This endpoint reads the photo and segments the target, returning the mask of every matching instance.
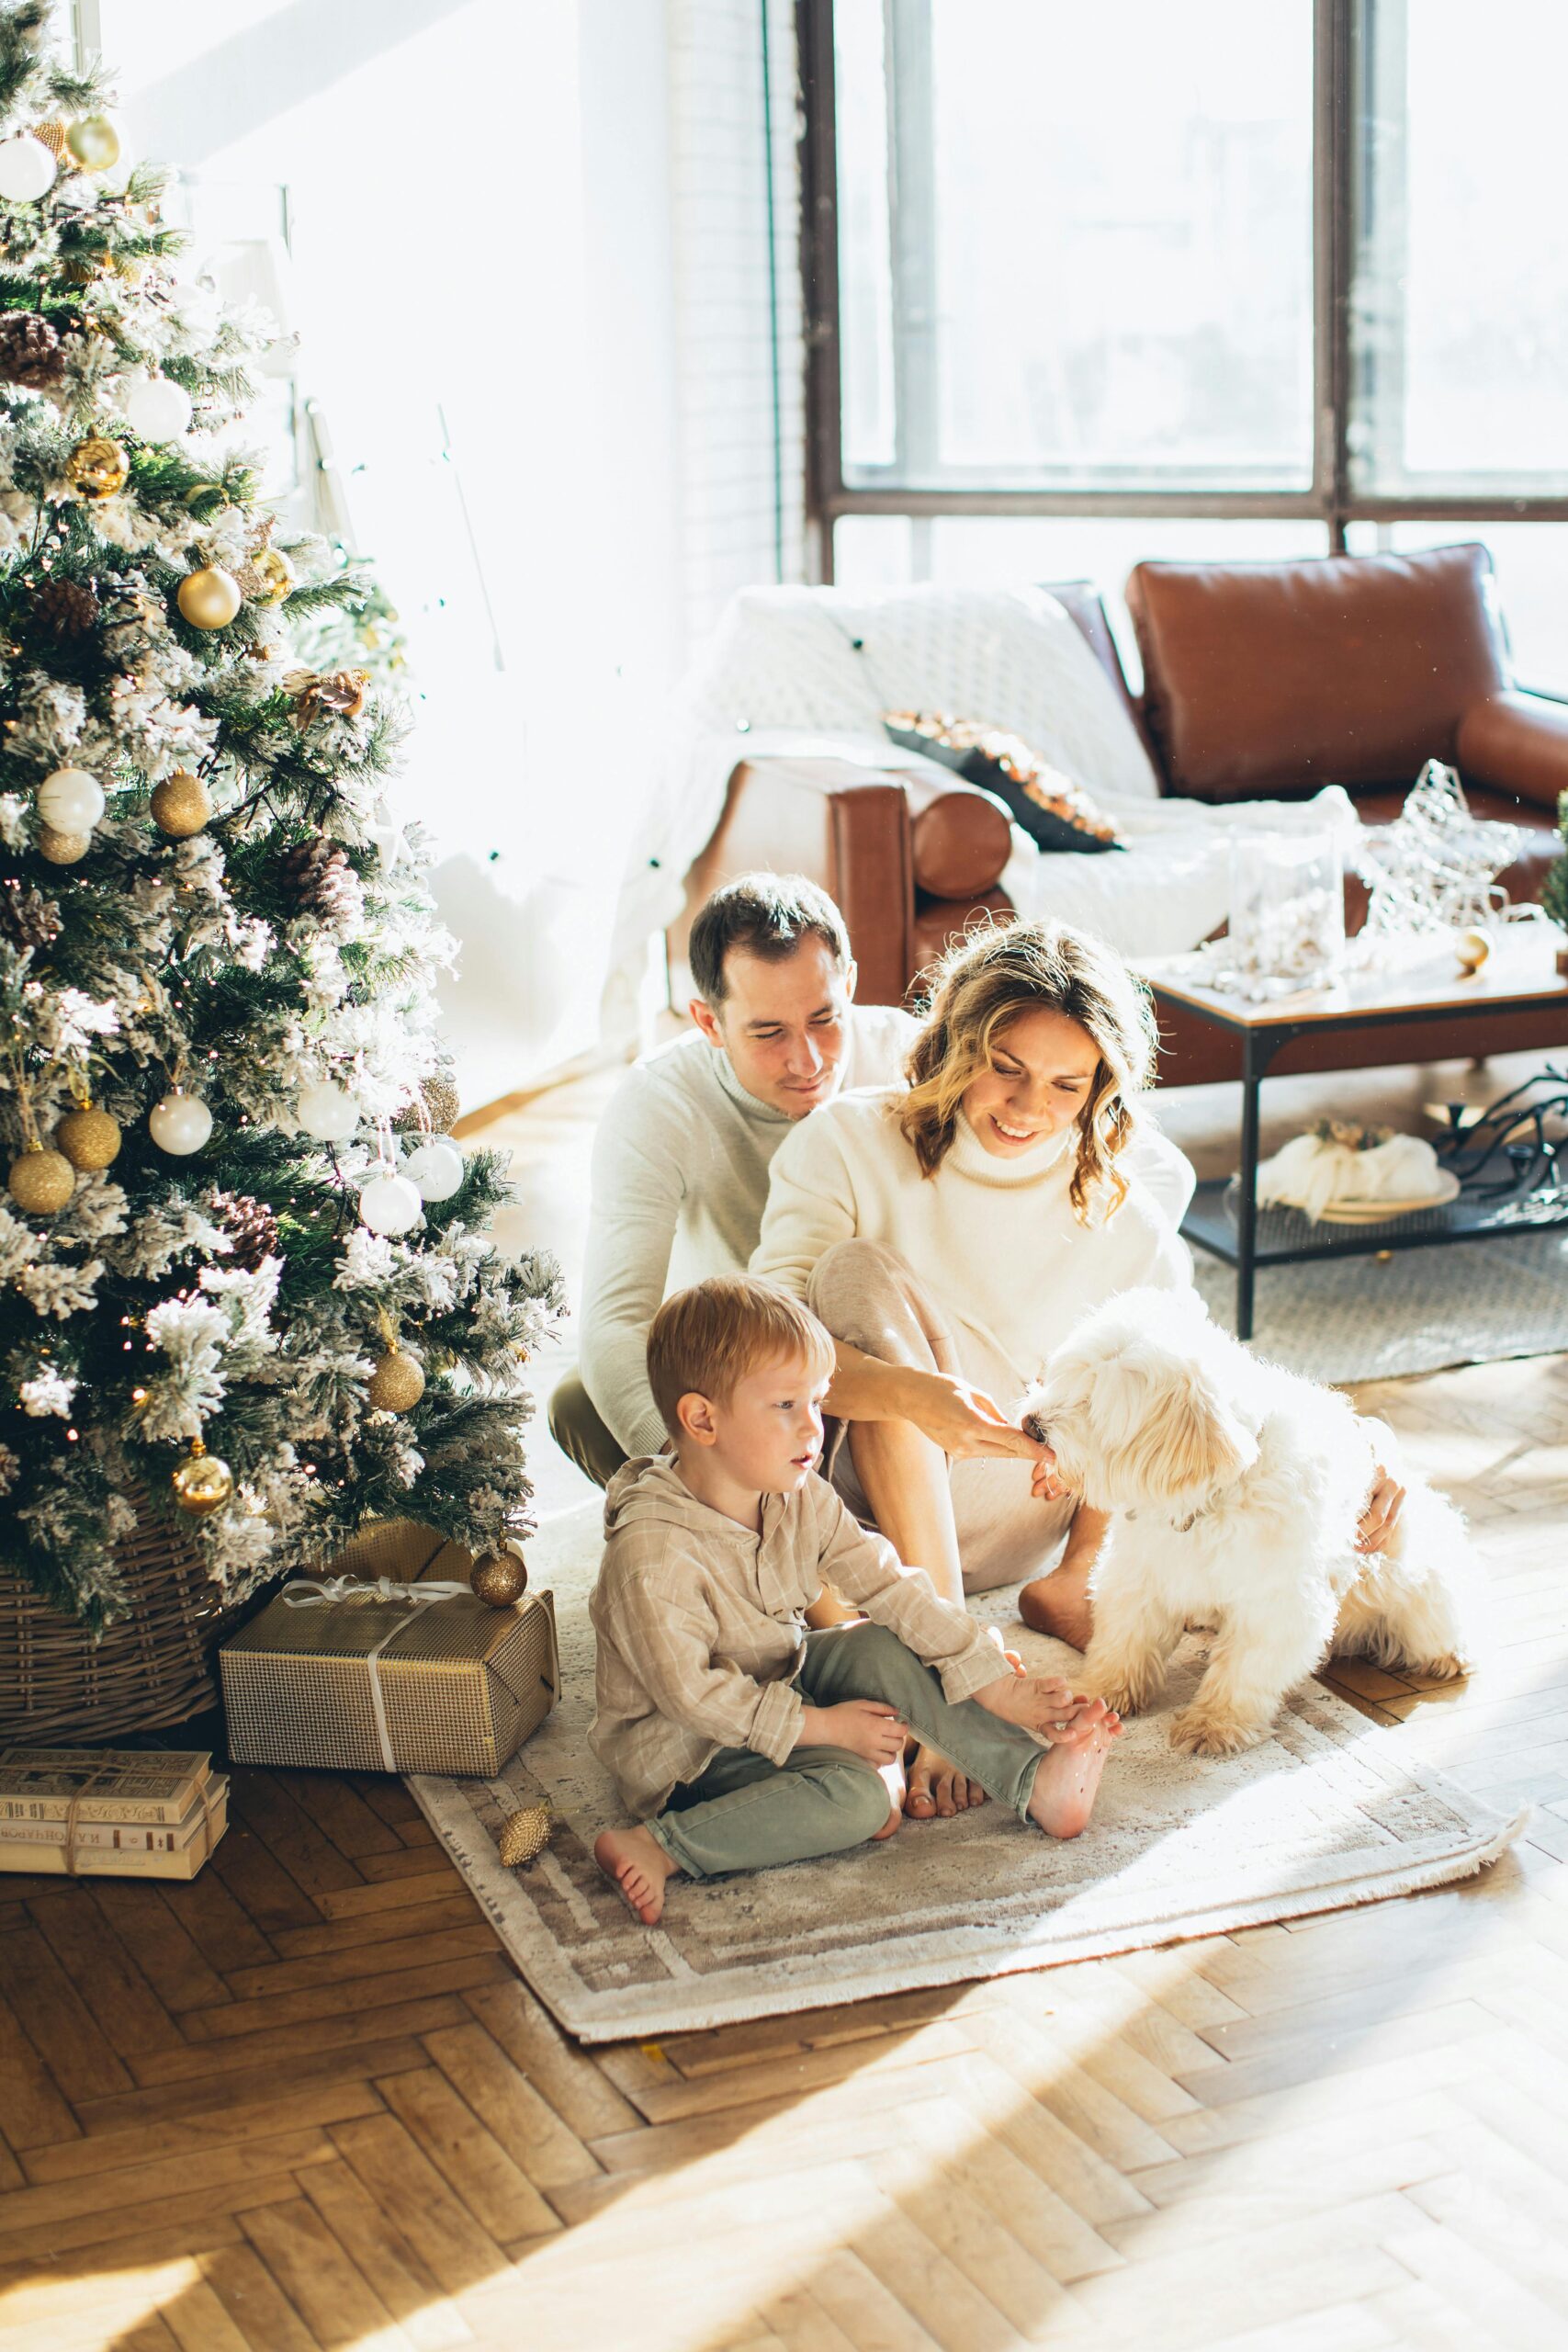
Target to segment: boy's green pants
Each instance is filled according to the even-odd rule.
[[[798,1747],[782,1768],[749,1749],[722,1749],[695,1781],[676,1790],[663,1812],[645,1826],[681,1871],[696,1879],[827,1855],[866,1841],[886,1825],[890,1812],[887,1786],[869,1762],[840,1747]],[[915,1734],[1027,1821],[1035,1772],[1044,1750],[1026,1731],[995,1717],[973,1700],[950,1704],[936,1672],[927,1668],[886,1627],[865,1623],[809,1633],[796,1686],[808,1705],[825,1707],[857,1698],[892,1704]]]

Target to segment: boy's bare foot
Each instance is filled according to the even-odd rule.
[[[1032,1818],[1048,1835],[1064,1840],[1080,1835],[1090,1817],[1103,1769],[1111,1743],[1120,1736],[1122,1726],[1115,1716],[1106,1716],[1080,1744],[1055,1747],[1045,1752],[1036,1771],[1029,1811]]]
[[[1031,1630],[1060,1639],[1081,1650],[1088,1647],[1092,1627],[1092,1612],[1088,1591],[1090,1563],[1078,1567],[1065,1566],[1022,1586],[1019,1595],[1019,1611],[1023,1622]]]
[[[892,1837],[902,1825],[906,1794],[906,1780],[904,1760],[901,1757],[880,1769],[879,1776],[887,1789],[891,1809],[888,1819],[882,1828],[874,1834],[872,1842],[881,1842]]]
[[[647,1829],[641,1826],[625,1830],[606,1830],[596,1838],[592,1852],[600,1868],[616,1885],[627,1905],[644,1925],[655,1925],[663,1914],[665,1882],[678,1868]]]
[[[917,1821],[950,1817],[985,1803],[985,1792],[978,1782],[968,1779],[936,1750],[911,1739],[905,1755],[909,1775],[903,1808],[907,1816]]]

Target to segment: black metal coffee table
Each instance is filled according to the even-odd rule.
[[[1448,1023],[1467,1015],[1561,1009],[1562,1042],[1568,1043],[1568,982],[1552,969],[1557,933],[1533,924],[1523,938],[1505,944],[1477,977],[1444,978],[1440,955],[1428,970],[1367,979],[1258,1005],[1180,976],[1183,958],[1144,962],[1139,967],[1159,1007],[1172,1004],[1237,1036],[1241,1046],[1243,1094],[1239,1167],[1234,1179],[1200,1182],[1180,1228],[1186,1239],[1236,1269],[1235,1329],[1243,1340],[1253,1336],[1256,1271],[1263,1267],[1485,1239],[1536,1227],[1568,1225],[1568,1169],[1553,1168],[1545,1181],[1506,1190],[1465,1190],[1445,1205],[1375,1224],[1314,1225],[1298,1211],[1257,1205],[1260,1086],[1280,1048],[1303,1034]],[[1484,1053],[1483,1035],[1465,1050]],[[1418,1039],[1413,1033],[1411,1059],[1419,1059]]]

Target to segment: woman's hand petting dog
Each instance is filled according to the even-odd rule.
[[[1037,1458],[1045,1450],[1005,1415],[992,1397],[967,1383],[945,1374],[910,1371],[899,1389],[898,1401],[903,1415],[951,1458]]]
[[[1407,1490],[1390,1476],[1383,1464],[1375,1464],[1373,1487],[1359,1520],[1355,1547],[1360,1554],[1372,1555],[1386,1551],[1397,1527]]]
[[[1075,1694],[1067,1681],[1055,1678],[1008,1675],[975,1692],[976,1702],[998,1718],[1017,1724],[1049,1745],[1077,1746],[1098,1729],[1114,1735],[1122,1726],[1101,1699]]]

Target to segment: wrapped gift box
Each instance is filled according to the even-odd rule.
[[[467,1587],[471,1557],[462,1548],[411,1522],[394,1521],[366,1532],[339,1556],[330,1576],[289,1585],[220,1650],[220,1658],[231,1760],[260,1765],[493,1777],[549,1711],[559,1686],[552,1595],[527,1591],[516,1606],[497,1610],[479,1600]]]

